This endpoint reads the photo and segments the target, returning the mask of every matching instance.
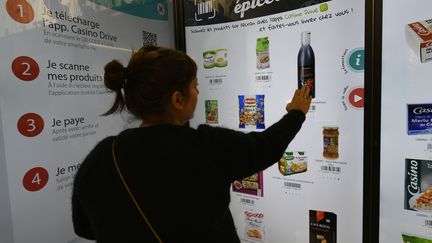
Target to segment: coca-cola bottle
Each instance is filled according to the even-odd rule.
[[[310,44],[311,42],[311,32],[307,31],[301,32],[301,47],[298,54],[298,88],[300,89],[303,85],[307,85],[310,89],[310,95],[315,99],[315,59],[313,50]]]

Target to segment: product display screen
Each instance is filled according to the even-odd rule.
[[[237,232],[242,242],[258,242],[279,243],[288,242],[309,243],[362,242],[363,204],[363,135],[364,81],[364,39],[365,1],[343,0],[301,1],[278,1],[246,0],[238,1],[208,0],[194,1],[184,1],[186,51],[198,64],[199,99],[194,118],[189,122],[193,128],[201,124],[225,127],[244,132],[263,131],[281,118],[286,112],[285,108],[295,90],[304,85],[311,87],[312,103],[303,127],[279,159],[269,168],[232,183],[230,208],[234,218]]]
[[[392,243],[396,242],[413,243],[432,243],[432,97],[431,93],[432,87],[431,79],[432,71],[432,10],[432,2],[427,0],[421,0],[413,2],[383,0],[383,7],[382,82],[381,131],[380,206],[380,243]]]

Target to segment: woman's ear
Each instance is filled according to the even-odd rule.
[[[182,110],[184,106],[184,96],[178,91],[174,91],[171,96],[171,103],[172,107],[176,110]]]

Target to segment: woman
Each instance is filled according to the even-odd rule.
[[[311,101],[307,86],[296,91],[291,102],[286,108],[288,112],[281,120],[262,132],[252,132],[247,134],[233,130],[202,125],[195,129],[184,126],[193,116],[197,101],[198,92],[196,75],[197,67],[194,61],[183,52],[161,47],[147,46],[133,54],[126,68],[114,60],[105,66],[105,86],[116,92],[115,103],[105,115],[126,110],[142,121],[140,127],[126,130],[116,136],[108,137],[100,142],[85,159],[75,177],[72,202],[74,230],[79,236],[99,242],[213,242],[223,243],[239,242],[229,208],[231,183],[236,179],[241,179],[266,168],[279,160],[287,146],[300,129]]]

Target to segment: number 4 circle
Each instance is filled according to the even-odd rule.
[[[41,189],[47,184],[49,176],[48,171],[42,167],[35,167],[30,170],[24,175],[23,180],[23,185],[26,190],[31,191],[37,191]]]
[[[24,81],[31,81],[37,78],[39,74],[39,67],[36,61],[33,59],[27,56],[22,56],[15,58],[13,62],[12,63],[12,70],[16,77]]]

